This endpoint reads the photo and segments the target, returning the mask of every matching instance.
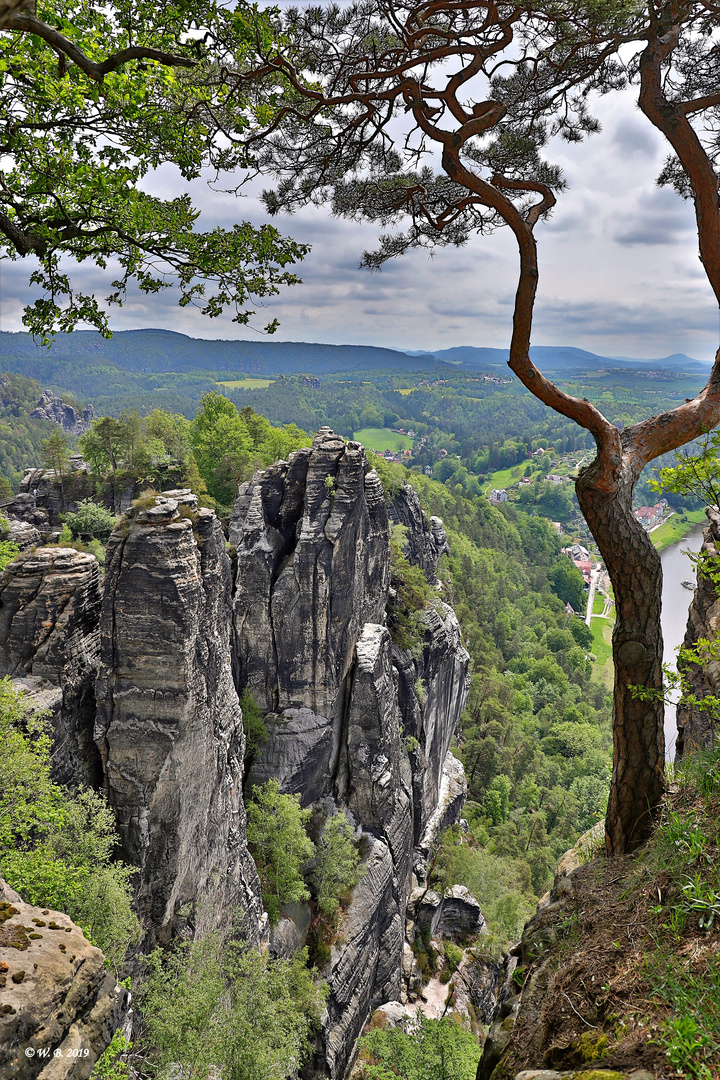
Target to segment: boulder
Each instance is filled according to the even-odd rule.
[[[127,1014],[130,996],[105,966],[103,953],[88,942],[82,930],[64,914],[26,904],[0,880],[0,1075],[5,1080],[87,1080],[96,1062]]]

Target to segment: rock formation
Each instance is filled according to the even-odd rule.
[[[403,526],[403,545],[406,555],[411,563],[423,569],[429,582],[434,585],[436,579],[436,569],[439,558],[449,551],[446,534],[441,519],[433,516],[428,520],[422,510],[417,492],[406,482],[401,489],[393,498],[388,509],[388,513],[391,524]]]
[[[453,611],[443,600],[435,569],[447,543],[440,519],[428,521],[409,485],[390,499],[358,443],[345,441],[325,427],[307,448],[257,474],[241,487],[230,525],[235,574],[217,517],[184,488],[137,500],[109,539],[101,608],[99,570],[93,557],[70,549],[44,548],[22,554],[0,580],[0,663],[38,703],[55,709],[59,723],[56,754],[70,783],[88,779],[90,717],[95,708],[96,773],[114,810],[125,860],[139,868],[136,900],[150,942],[240,924],[251,943],[267,937],[258,876],[246,845],[243,775],[245,745],[238,694],[247,688],[261,710],[270,737],[254,754],[244,790],[274,777],[284,792],[297,792],[323,816],[343,809],[361,841],[365,873],[355,888],[324,973],[331,992],[312,1070],[315,1075],[342,1080],[363,1026],[378,1004],[408,998],[408,937],[421,910],[437,926],[475,934],[483,919],[473,899],[454,894],[422,906],[414,893],[440,830],[458,819],[466,790],[462,767],[448,749],[467,694],[469,661]],[[398,647],[385,623],[391,575],[391,528],[409,557],[436,587],[411,652]],[[54,477],[39,471],[26,473],[16,516],[29,523],[43,501],[51,518],[57,512]],[[311,916],[309,905],[292,905],[269,938],[272,952],[284,956],[305,942]],[[72,729],[67,716],[84,718]]]
[[[716,584],[708,577],[698,573],[697,587],[689,611],[686,634],[683,643],[683,648],[691,648],[701,639],[715,641],[720,633],[720,601]],[[714,726],[711,711],[679,704],[676,711],[678,732],[676,744],[676,755],[681,758],[685,752],[709,747],[718,737],[717,722]],[[720,660],[711,660],[701,665],[684,665],[684,673],[689,683],[691,693],[699,699],[720,694]],[[709,506],[706,511],[709,523],[704,533],[702,553],[711,558],[717,558],[720,553],[720,513]]]
[[[60,783],[99,783],[99,761],[92,738],[95,710],[94,686],[99,656],[99,622],[101,599],[99,566],[94,556],[68,548],[45,547],[24,552],[0,574],[0,676],[11,676],[25,692],[30,693],[39,708],[49,708],[52,713],[54,730],[53,775]]]
[[[116,981],[105,966],[102,952],[88,942],[81,929],[64,914],[23,903],[20,897],[0,879],[0,1074],[4,1080],[87,1080],[96,1062],[127,1014],[130,995]]]
[[[106,582],[101,625],[101,659],[97,687],[98,706],[95,737],[101,755],[107,796],[115,811],[125,859],[141,870],[136,902],[142,918],[156,940],[167,940],[189,916],[198,932],[242,920],[249,940],[258,940],[264,926],[257,873],[246,847],[242,791],[244,740],[241,711],[232,678],[230,650],[231,594],[230,566],[222,530],[212,510],[179,510],[177,501],[160,496],[133,512],[114,532],[107,549]]]
[[[30,419],[37,419],[50,421],[59,424],[66,433],[74,435],[82,434],[89,429],[94,417],[94,408],[92,404],[88,404],[82,412],[53,394],[51,390],[44,390],[35,408],[30,414]]]
[[[384,624],[390,579],[390,523],[403,524],[402,542],[408,557],[434,583],[437,561],[447,544],[440,520],[426,521],[414,491],[407,486],[389,502],[359,443],[345,441],[323,427],[310,447],[258,474],[241,487],[231,520],[230,541],[236,548],[234,644],[237,684],[248,689],[264,713],[270,737],[254,755],[245,790],[274,776],[284,791],[300,793],[305,806],[326,798],[345,808],[362,831],[366,848],[365,870],[341,926],[342,947],[335,944],[324,976],[331,987],[320,1052],[314,1064],[318,1074],[342,1078],[363,1025],[375,1006],[401,997],[407,899],[412,887],[413,862],[424,867],[422,855],[412,853],[435,815],[436,829],[459,817],[462,766],[448,755],[450,740],[468,691],[468,660],[453,611],[439,599],[426,608],[424,637],[415,657],[397,648]],[[437,814],[445,761],[456,782]]]

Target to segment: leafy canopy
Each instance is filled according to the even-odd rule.
[[[149,296],[177,284],[180,305],[196,304],[210,318],[229,308],[241,325],[249,321],[254,301],[300,280],[286,268],[305,256],[308,248],[285,238],[267,224],[257,228],[246,221],[202,231],[197,227],[199,214],[187,192],[165,199],[153,194],[143,185],[153,170],[170,163],[187,183],[209,168],[216,178],[246,166],[250,160],[236,140],[256,106],[222,75],[225,69],[242,66],[251,25],[261,38],[270,39],[267,19],[242,2],[235,11],[209,0],[196,3],[117,0],[100,5],[73,0],[49,0],[38,5],[38,16],[20,11],[0,31],[0,129],[3,133],[3,162],[0,189],[0,253],[11,260],[32,257],[35,263],[30,280],[43,295],[25,309],[24,322],[33,333],[42,337],[86,323],[109,335],[105,304],[122,305],[130,281]],[[100,268],[118,268],[110,295],[103,302],[73,285],[73,268],[89,260]]]
[[[264,906],[273,922],[277,920],[280,907],[286,903],[307,900],[310,895],[302,875],[303,867],[314,857],[314,845],[303,829],[311,815],[311,811],[301,809],[299,795],[280,794],[278,780],[273,778],[253,789],[251,801],[247,804],[247,839],[260,875]]]
[[[104,952],[109,963],[121,966],[128,944],[139,939],[140,927],[132,910],[130,878],[134,870],[112,860],[112,852],[118,840],[113,814],[102,796],[87,789],[74,795],[53,782],[50,773],[51,740],[44,717],[34,714],[28,701],[13,688],[9,677],[0,681],[0,742],[4,748],[0,760],[0,874],[30,904],[67,912]]]
[[[174,952],[157,951],[149,957],[141,991],[140,1008],[147,1034],[144,1049],[153,1065],[162,1072],[163,1067],[181,1071],[185,1080],[203,1080],[217,1072],[228,1080],[273,1080],[293,1076],[308,1053],[310,1037],[319,1023],[326,995],[325,987],[316,983],[306,964],[306,950],[298,951],[291,960],[274,960],[235,941],[221,945],[216,936],[180,945]]]
[[[474,1080],[482,1049],[478,1040],[460,1023],[451,1018],[431,1019],[419,1012],[407,1032],[399,1028],[388,1030],[373,1028],[360,1041],[361,1076],[366,1080],[395,1080],[398,1076],[406,1080]]]

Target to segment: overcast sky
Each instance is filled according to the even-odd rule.
[[[572,345],[603,354],[653,358],[681,351],[700,359],[711,359],[718,344],[718,309],[699,262],[691,206],[654,182],[667,152],[660,137],[626,94],[606,97],[597,108],[604,130],[581,146],[554,146],[550,158],[563,166],[570,189],[560,196],[551,221],[536,226],[540,257],[540,285],[532,340],[537,345]],[[254,320],[259,327],[275,316],[282,323],[275,339],[383,345],[401,349],[440,349],[458,345],[507,347],[509,340],[517,256],[508,229],[488,238],[474,237],[465,248],[440,250],[431,260],[425,252],[414,252],[374,275],[357,267],[363,249],[374,246],[377,233],[373,227],[338,220],[321,210],[310,208],[293,216],[273,219],[281,231],[313,246],[299,270],[304,284],[285,290]],[[163,327],[199,337],[257,338],[250,329],[233,324],[230,317],[208,320],[192,309],[178,309],[174,292],[148,297],[133,292],[123,309],[112,310],[112,329]],[[203,208],[202,228],[243,219],[259,224],[266,218],[259,200],[218,195],[199,182],[190,187],[197,204]],[[1,264],[0,309],[3,330],[21,330],[21,308],[32,295],[27,284],[30,260]],[[103,275],[86,264],[76,276],[76,285],[104,297],[113,274]],[[154,190],[170,195],[186,189],[170,169],[164,169],[153,181]]]

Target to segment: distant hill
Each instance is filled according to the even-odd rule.
[[[593,370],[627,368],[646,371],[660,369],[674,372],[703,373],[709,371],[712,362],[699,361],[679,352],[663,358],[646,360],[626,357],[607,357],[572,347],[560,346],[533,346],[530,350],[531,357],[544,371]],[[438,360],[458,366],[477,369],[506,365],[510,350],[467,346],[461,346],[424,354],[412,353],[417,359],[432,355]]]
[[[160,328],[116,332],[111,339],[104,339],[94,331],[77,331],[70,335],[59,334],[50,349],[39,348],[27,333],[0,332],[0,369],[39,379],[45,385],[52,384],[80,390],[80,383],[88,387],[87,378],[119,371],[141,375],[199,372],[240,372],[264,376],[304,373],[316,375],[386,370],[417,372],[488,369],[506,365],[509,353],[506,349],[461,346],[433,352],[408,352],[372,346],[273,341],[266,338],[258,340],[222,340],[200,339]],[[707,371],[710,365],[678,353],[656,360],[603,356],[572,347],[533,346],[530,355],[546,371],[555,371],[627,368],[699,373]]]
[[[76,331],[70,335],[59,334],[50,349],[39,348],[27,333],[0,332],[0,371],[6,370],[37,378],[44,383],[73,386],[78,368],[94,371],[107,365],[132,373],[184,373],[192,371],[235,372],[262,375],[305,373],[316,375],[367,370],[396,369],[411,371],[430,370],[447,365],[428,354],[414,359],[402,352],[369,346],[337,345],[261,340],[217,340],[197,339],[167,330],[145,329],[115,332],[111,339],[104,339],[94,331]]]

